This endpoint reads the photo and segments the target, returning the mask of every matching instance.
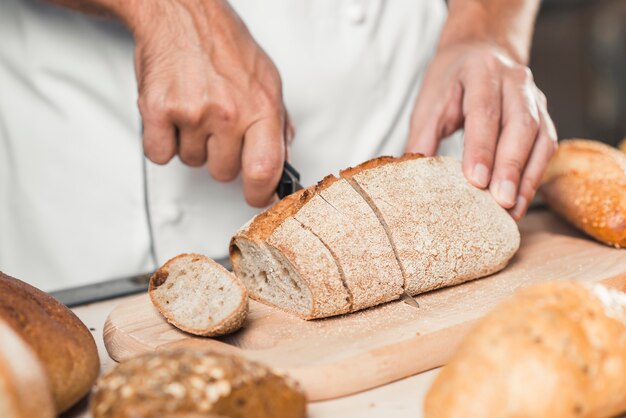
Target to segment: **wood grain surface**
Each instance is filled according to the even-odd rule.
[[[114,309],[107,320],[104,331],[104,341],[110,356],[118,362],[142,353],[181,347],[193,347],[235,353],[265,363],[289,374],[301,383],[311,401],[340,397],[388,383],[444,364],[475,321],[518,288],[545,281],[571,279],[587,282],[601,282],[626,291],[626,250],[613,249],[584,237],[546,211],[537,211],[528,215],[520,226],[522,237],[521,248],[507,268],[500,273],[454,287],[439,290],[418,296],[419,309],[397,301],[356,313],[322,320],[306,321],[251,300],[249,317],[242,331],[219,339],[194,337],[176,329],[165,321],[151,304],[146,294],[129,299]]]

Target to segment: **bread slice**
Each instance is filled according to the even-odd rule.
[[[294,218],[319,238],[332,254],[348,289],[352,296],[351,312],[377,305],[397,298],[403,293],[403,279],[401,271],[386,233],[371,208],[346,180],[328,176],[318,186],[318,193],[313,197],[296,212]]]
[[[106,372],[98,381],[91,403],[91,411],[94,418],[171,417],[187,417],[306,418],[306,399],[298,385],[290,379],[275,373],[263,365],[237,357],[203,351],[178,350],[142,355],[129,360]]]
[[[17,333],[2,320],[0,320],[0,417],[7,418],[52,418],[56,416],[54,404],[46,372],[36,355],[26,343]]]
[[[502,269],[519,248],[520,237],[517,225],[504,209],[498,205],[488,191],[477,189],[466,180],[462,172],[460,162],[446,157],[423,158],[417,154],[409,154],[399,159],[383,157],[340,172],[372,207],[387,232],[405,276],[405,290],[412,295],[486,276]]]
[[[425,418],[510,418],[525,417],[544,418],[567,417],[607,418],[619,416],[626,411],[626,294],[600,285],[590,285],[573,282],[551,282],[523,289],[497,307],[480,321],[462,342],[454,356],[437,377],[425,399]]]
[[[99,359],[95,341],[89,330],[71,310],[47,294],[19,280],[0,273],[0,318],[6,322],[28,345],[36,354],[44,368],[49,381],[57,413],[65,411],[89,392],[99,372]]]
[[[233,238],[230,246],[231,264],[236,275],[241,279],[248,289],[252,298],[278,307],[306,319],[321,318],[348,312],[352,305],[352,297],[343,281],[340,271],[332,254],[320,239],[309,229],[296,220],[293,215],[315,195],[315,187],[292,194],[279,202],[269,210],[257,216],[240,230]]]
[[[200,254],[181,254],[171,259],[152,275],[149,286],[149,295],[154,305],[169,322],[181,330],[197,335],[208,336],[216,336],[236,331],[243,325],[248,313],[247,291],[238,278],[214,261]]]
[[[619,248],[626,248],[626,155],[612,147],[597,141],[585,140],[567,140],[561,142],[558,150],[548,165],[540,190],[544,199],[551,208],[581,230],[603,243]]]

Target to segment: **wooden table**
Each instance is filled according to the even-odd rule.
[[[418,418],[422,417],[422,403],[424,396],[438,370],[433,370],[383,386],[378,388],[340,399],[309,404],[309,418],[340,417],[377,418],[381,417],[396,418],[409,417]],[[84,323],[91,329],[97,344],[101,362],[101,371],[107,370],[116,364],[108,355],[105,349],[102,336],[102,331],[105,319],[114,307],[125,299],[123,298],[79,307],[73,310]],[[91,418],[86,399],[62,416],[62,418]]]

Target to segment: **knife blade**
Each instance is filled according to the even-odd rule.
[[[126,277],[106,280],[90,284],[63,289],[55,291],[49,292],[51,296],[70,308],[88,304],[140,293],[147,291],[150,278],[153,273],[146,273],[128,277]],[[215,261],[230,270],[230,262],[227,256],[226,258],[216,259]]]
[[[403,302],[412,307],[415,308],[419,309],[420,308],[419,304],[415,298],[411,296],[408,292],[404,291],[401,295],[401,300],[402,298]]]
[[[295,169],[289,162],[285,161],[284,163],[283,170],[280,180],[277,186],[276,192],[279,198],[282,199],[289,195],[294,193],[299,190],[303,189],[303,187],[300,183],[300,174]]]

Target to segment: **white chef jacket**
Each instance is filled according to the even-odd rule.
[[[133,66],[133,40],[119,23],[91,17],[36,0],[0,0],[0,269],[47,291],[149,271],[180,252],[200,252],[216,259],[227,255],[229,237],[258,211],[245,205],[240,180],[226,184],[212,181],[205,168],[188,168],[176,159],[164,167],[145,161],[141,143],[141,120],[136,106],[137,90]],[[277,65],[283,79],[285,102],[297,131],[291,154],[293,164],[301,173],[304,185],[310,184],[335,171],[382,154],[400,154],[407,138],[410,113],[424,69],[433,52],[446,12],[443,0],[234,0],[230,1],[257,40]],[[447,153],[459,153],[458,140]]]

